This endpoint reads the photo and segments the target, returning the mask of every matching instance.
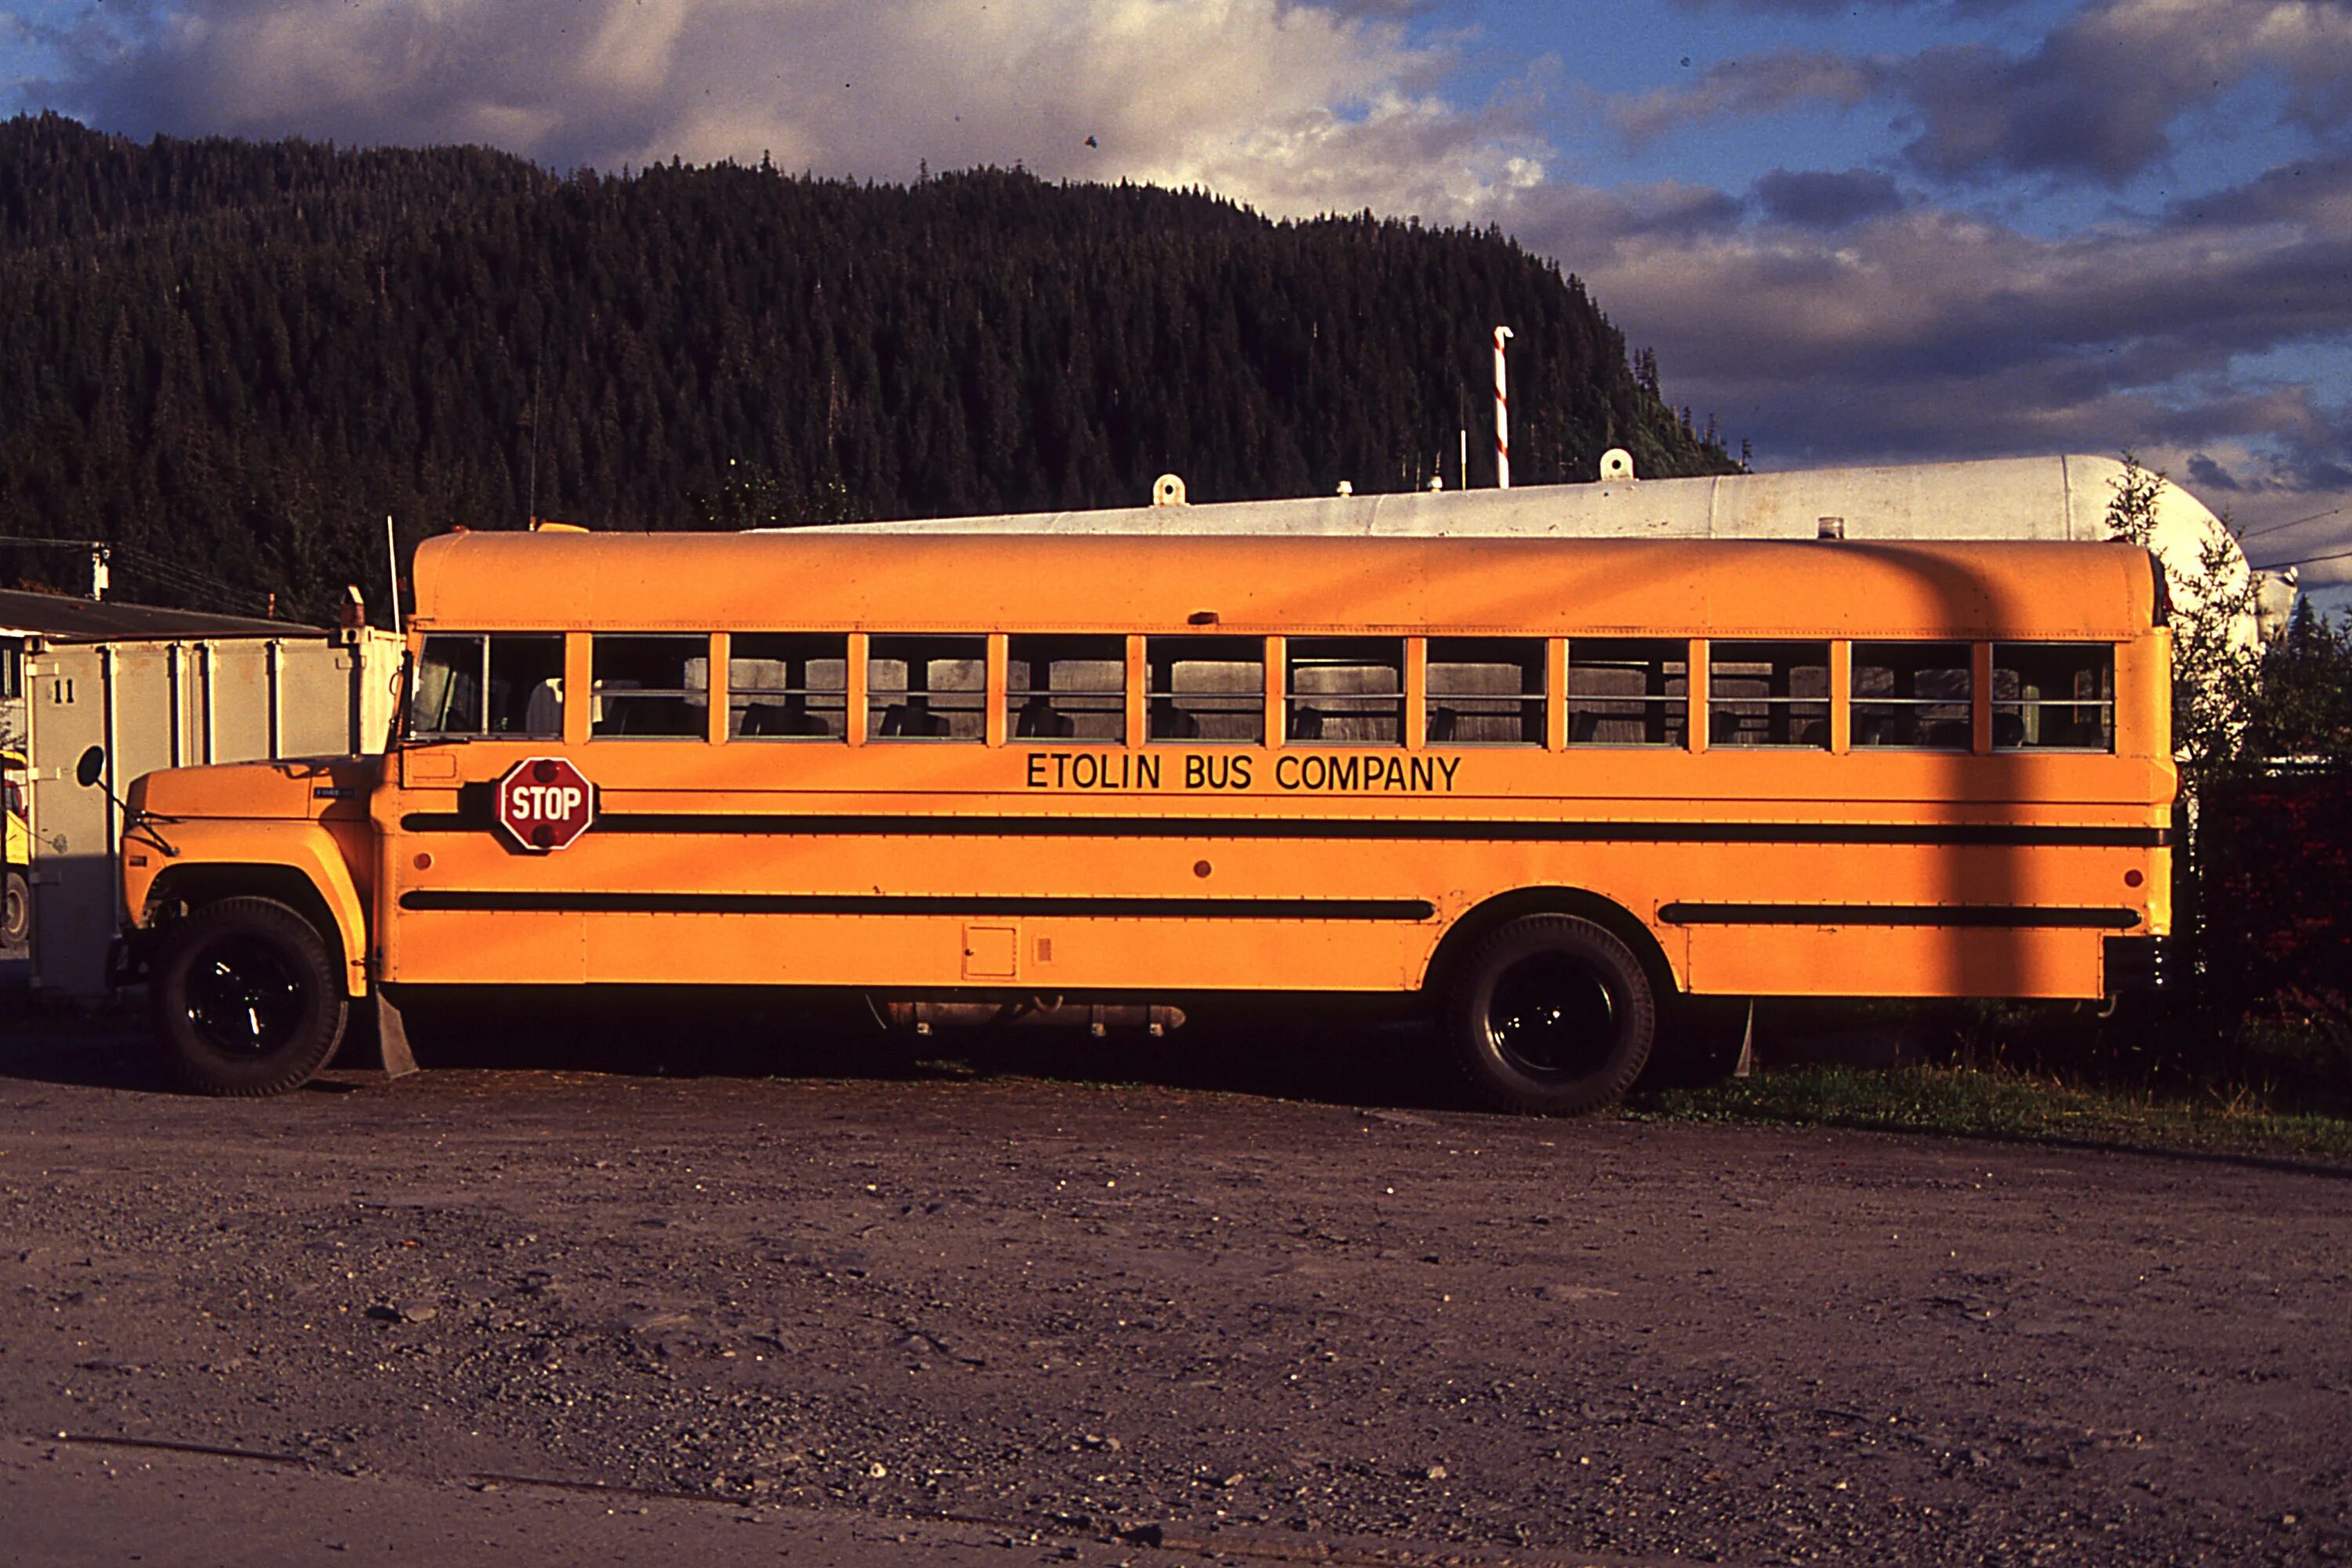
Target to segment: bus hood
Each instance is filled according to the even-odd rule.
[[[134,812],[147,812],[161,819],[242,819],[298,820],[365,817],[369,795],[381,777],[381,756],[290,759],[169,769],[143,774],[131,784],[127,803]]]

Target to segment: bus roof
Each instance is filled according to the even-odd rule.
[[[471,532],[427,540],[416,553],[417,623],[438,629],[740,630],[1112,632],[1194,629],[1300,635],[1381,631],[1522,634],[2122,638],[2149,627],[2156,594],[2148,554],[2119,544],[1857,542],[847,534],[835,532],[554,534]]]

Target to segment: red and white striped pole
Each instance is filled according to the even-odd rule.
[[[1498,488],[1507,489],[1511,484],[1508,437],[1508,405],[1507,388],[1506,342],[1515,335],[1508,325],[1496,325],[1493,336],[1496,419],[1496,439]]]

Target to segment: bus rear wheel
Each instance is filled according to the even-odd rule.
[[[262,898],[231,898],[197,908],[172,926],[151,971],[151,996],[157,1036],[169,1070],[182,1085],[201,1094],[259,1098],[291,1090],[310,1079],[331,1057],[344,1032],[349,1005],[333,955],[313,924],[286,905]]]
[[[29,937],[30,922],[30,900],[27,881],[22,874],[12,869],[6,872],[5,883],[5,903],[0,903],[0,947],[16,948],[26,945]]]
[[[1446,1026],[1457,1069],[1474,1099],[1489,1109],[1525,1113],[1574,1115],[1617,1100],[1635,1080],[1648,1057],[1657,1029],[1655,995],[1644,968],[1627,944],[1597,923],[1571,915],[1533,915],[1512,921],[1484,939],[1466,957],[1450,1000]]]

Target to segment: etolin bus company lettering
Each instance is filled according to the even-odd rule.
[[[1246,792],[1270,782],[1274,790],[1282,793],[1453,794],[1460,758],[1438,755],[1389,756],[1370,753],[1282,754],[1268,770],[1262,756],[1197,754],[1182,756],[1181,772],[1163,771],[1161,756],[1122,752],[1041,752],[1026,758],[1025,782],[1028,789],[1123,792],[1188,791]]]

